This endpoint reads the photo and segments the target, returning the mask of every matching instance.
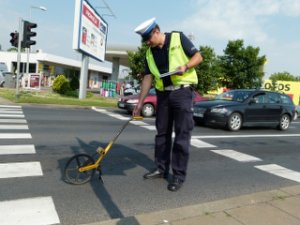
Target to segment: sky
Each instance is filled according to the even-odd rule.
[[[121,45],[139,47],[141,42],[140,36],[134,33],[134,28],[144,21],[154,17],[163,32],[169,32],[173,30],[181,31],[188,35],[192,35],[195,47],[206,46],[212,47],[217,55],[222,55],[229,41],[243,39],[245,47],[251,46],[260,48],[259,56],[265,55],[268,59],[264,70],[266,79],[273,73],[288,72],[295,76],[300,76],[300,0],[153,0],[149,1],[139,0],[105,0],[115,17],[111,16],[109,11],[102,0],[89,0],[90,4],[96,8],[98,12],[108,24],[107,46],[117,46]],[[19,19],[29,20],[38,24],[36,29],[37,35],[34,39],[38,43],[32,47],[33,51],[41,48],[44,52],[74,59],[81,60],[81,54],[72,49],[75,0],[0,0],[0,44],[3,50],[10,48],[10,33],[18,29]],[[48,11],[33,8],[37,6],[44,6]],[[94,62],[103,65],[111,65],[106,63]]]

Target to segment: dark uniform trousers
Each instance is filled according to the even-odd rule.
[[[186,174],[189,157],[189,149],[192,130],[194,126],[193,116],[192,112],[193,92],[191,87],[184,87],[173,91],[160,91],[156,90],[157,94],[157,101],[156,124],[157,134],[155,138],[155,162],[158,169],[162,172],[169,172],[170,162],[174,178],[175,177],[183,181],[185,181]],[[172,142],[172,136],[173,128],[174,126],[175,136],[174,142]]]

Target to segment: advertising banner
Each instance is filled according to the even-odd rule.
[[[274,85],[271,80],[265,80],[263,86],[264,89],[272,90],[272,89],[277,91],[282,92],[289,95],[292,99],[294,103],[294,104],[299,105],[300,97],[300,82],[292,81],[276,81],[276,83]]]
[[[74,29],[73,32],[73,49],[83,52],[88,55],[98,60],[103,61],[105,60],[106,43],[107,41],[108,25],[92,6],[88,2],[87,0],[76,0],[75,3]]]

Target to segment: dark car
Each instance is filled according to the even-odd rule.
[[[149,92],[144,101],[143,107],[141,112],[142,116],[146,117],[150,117],[155,115],[157,104],[157,99],[156,92],[154,88],[151,88]],[[120,97],[117,104],[119,108],[127,110],[130,114],[132,112],[134,108],[137,104],[138,103],[139,95],[132,95],[128,96],[124,96]],[[204,100],[208,100],[209,99],[200,95],[196,92],[194,92],[194,100],[193,98],[194,103],[199,102]]]
[[[212,125],[216,125],[224,127],[231,131],[236,131],[245,126],[276,126],[280,130],[287,130],[290,124],[295,117],[296,109],[292,100],[288,95],[275,92],[255,89],[239,89],[228,91],[216,96],[215,100],[207,101],[203,101],[194,105],[194,119],[197,124]]]

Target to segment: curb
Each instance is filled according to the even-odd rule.
[[[249,207],[257,206],[266,207],[271,207],[273,202],[280,200],[281,201],[291,198],[299,198],[300,194],[300,185],[297,185],[264,192],[260,192],[221,200],[177,208],[142,214],[133,216],[86,224],[81,225],[151,225],[174,224],[178,225],[191,224],[199,224],[200,221],[208,219],[212,223],[202,223],[205,224],[216,224],[220,225],[225,224],[245,224],[238,220],[235,215],[230,213],[237,210],[239,211],[248,210]],[[275,221],[276,217],[273,218],[267,218],[272,225],[272,219]],[[257,215],[248,215],[254,218]],[[287,214],[290,216],[294,218],[294,215]],[[300,201],[298,207],[300,209]],[[273,207],[277,209],[274,205]]]

